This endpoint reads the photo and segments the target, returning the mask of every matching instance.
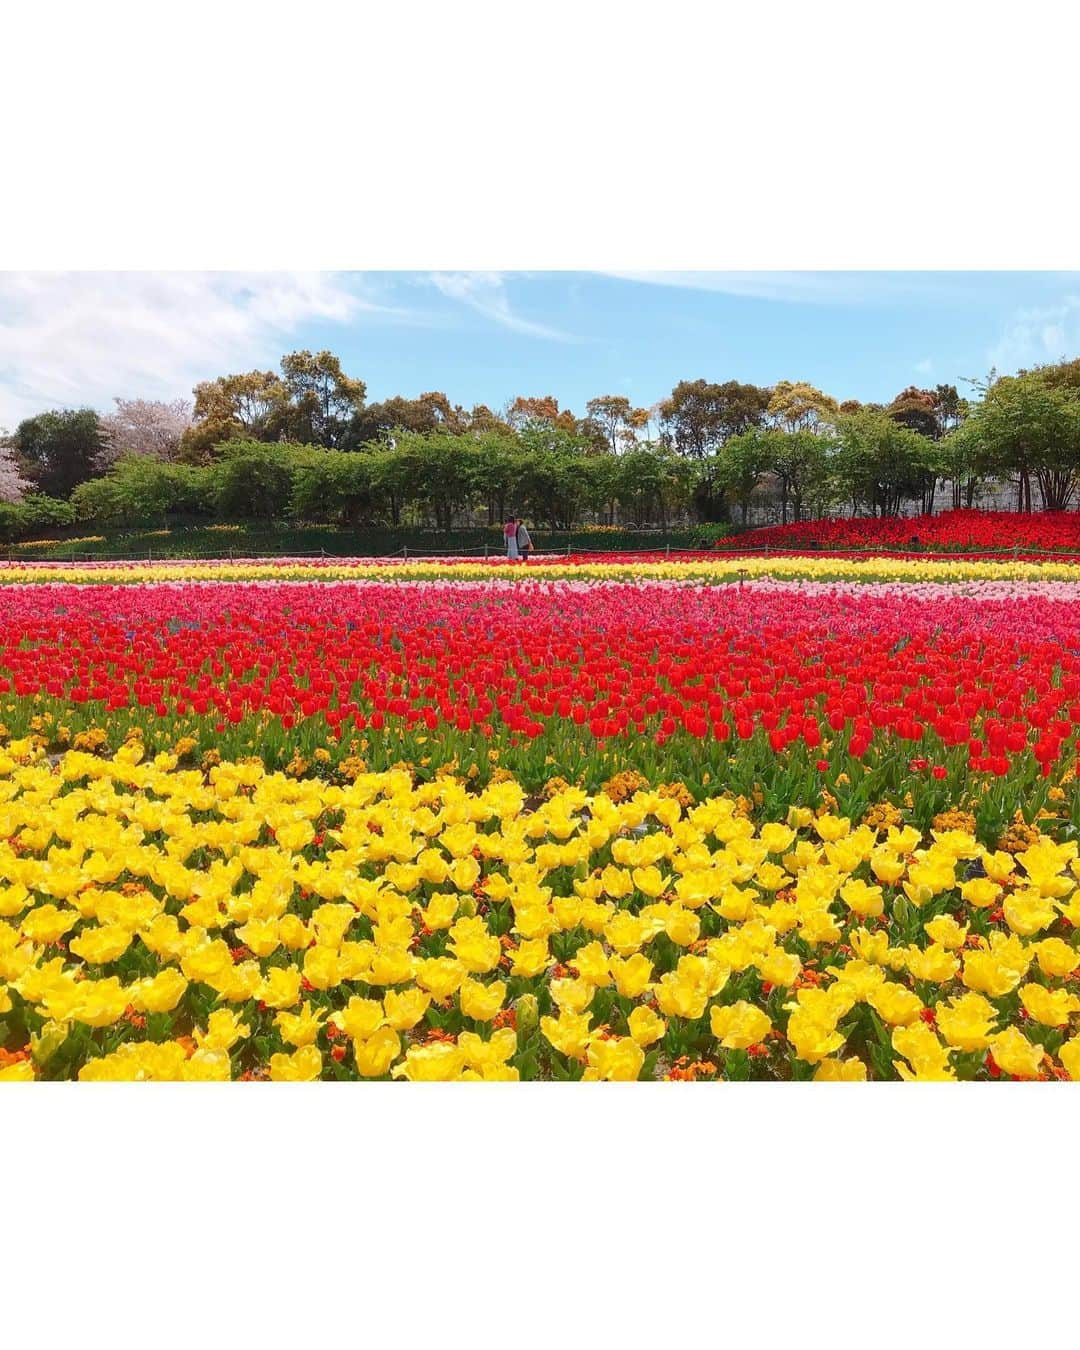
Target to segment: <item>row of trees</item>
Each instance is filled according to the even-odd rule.
[[[622,455],[581,453],[563,432],[526,428],[518,439],[497,433],[399,432],[393,446],[376,444],[360,452],[239,440],[224,443],[210,464],[196,465],[125,455],[106,474],[82,483],[70,497],[75,518],[107,527],[213,513],[224,519],[253,518],[270,520],[288,517],[353,525],[413,525],[431,523],[443,531],[480,515],[492,526],[514,511],[551,530],[569,530],[586,518],[666,526],[688,514],[695,482],[694,467],[670,449],[657,445],[642,446]]]
[[[515,399],[498,413],[481,404],[467,410],[437,392],[367,404],[365,382],[346,375],[334,354],[302,352],[284,356],[279,370],[225,376],[196,386],[192,403],[117,399],[114,413],[103,417],[88,409],[44,413],[24,421],[0,447],[0,495],[9,500],[29,494],[70,500],[79,517],[104,523],[159,518],[172,512],[301,516],[389,524],[433,522],[444,529],[484,511],[490,522],[515,509],[553,528],[568,529],[585,519],[661,525],[692,515],[706,521],[747,520],[752,507],[767,501],[784,521],[840,510],[884,515],[934,510],[945,490],[949,505],[971,505],[988,486],[1012,484],[1018,510],[1062,509],[1075,503],[1080,487],[1080,360],[972,383],[972,400],[961,398],[953,385],[905,389],[888,405],[839,402],[807,383],[783,381],[769,388],[734,382],[683,381],[653,409],[636,408],[622,395],[590,399],[581,418],[549,397]]]

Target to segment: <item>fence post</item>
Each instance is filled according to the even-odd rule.
[[[408,557],[408,548],[407,544],[403,546],[403,556],[406,561]]]
[[[485,539],[484,546],[484,555],[486,561],[489,555],[489,543]]]

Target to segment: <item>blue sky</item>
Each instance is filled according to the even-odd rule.
[[[106,409],[114,396],[173,397],[188,395],[194,381],[230,371],[276,366],[282,353],[299,348],[332,348],[349,372],[366,380],[371,400],[441,388],[456,402],[500,407],[516,394],[554,394],[562,404],[581,412],[589,396],[624,393],[638,406],[654,405],[680,378],[737,379],[766,385],[783,378],[808,380],[841,399],[887,400],[908,383],[935,384],[1080,353],[1080,273],[757,272],[753,273],[402,272],[304,273],[89,272],[0,274],[0,427],[46,407],[88,405]]]

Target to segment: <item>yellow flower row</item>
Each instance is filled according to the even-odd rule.
[[[646,789],[621,802],[564,786],[533,810],[513,780],[476,790],[452,776],[417,784],[406,770],[364,774],[344,787],[267,772],[259,760],[220,764],[205,774],[131,744],[110,760],[72,751],[53,765],[24,741],[0,753],[0,1078],[273,1079],[336,1077],[431,1079],[773,1077],[949,1079],[960,1077],[1080,1077],[1078,845],[1041,836],[1019,854],[988,850],[962,829],[921,834],[909,824],[874,826],[793,806],[785,820],[755,823],[727,796],[688,805]]]
[[[0,566],[0,584],[64,583],[73,584],[116,584],[147,582],[304,580],[401,582],[422,580],[507,581],[599,580],[657,580],[714,583],[760,578],[823,580],[936,582],[1013,581],[1080,581],[1080,564],[1068,562],[972,561],[944,556],[910,559],[888,557],[832,558],[818,555],[731,557],[721,555],[692,560],[569,563],[541,558],[524,567],[477,561],[306,562],[297,560],[234,562],[156,562],[96,565],[15,563]]]

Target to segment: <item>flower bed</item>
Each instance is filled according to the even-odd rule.
[[[143,586],[60,583],[7,589],[0,631],[0,1078],[1054,1078],[1079,1074],[1077,729],[1080,725],[1080,585],[1055,580],[885,584],[765,581],[723,587],[626,579],[615,581],[430,579],[422,583],[203,580]]]
[[[1038,553],[1062,551],[1080,554],[1080,511],[1021,513],[954,509],[931,517],[823,519],[754,529],[716,542],[720,551],[756,548],[831,550],[872,550],[878,548],[903,551],[954,552],[1020,551]]]
[[[512,779],[476,791],[454,776],[419,785],[407,770],[358,774],[346,787],[266,773],[259,762],[221,763],[204,775],[130,745],[109,759],[72,751],[54,767],[26,742],[10,746],[0,765],[8,786],[0,860],[0,1021],[14,1047],[2,1051],[0,1077],[106,1079],[402,1078],[416,1080],[811,1078],[832,1080],[1080,1077],[1080,1038],[1070,1034],[1077,1011],[1077,845],[1019,829],[996,851],[978,844],[971,821],[949,814],[925,837],[891,807],[873,806],[860,822],[794,805],[783,821],[755,822],[746,803],[719,796],[694,804],[685,793],[626,780],[595,796],[557,783],[534,805]]]

